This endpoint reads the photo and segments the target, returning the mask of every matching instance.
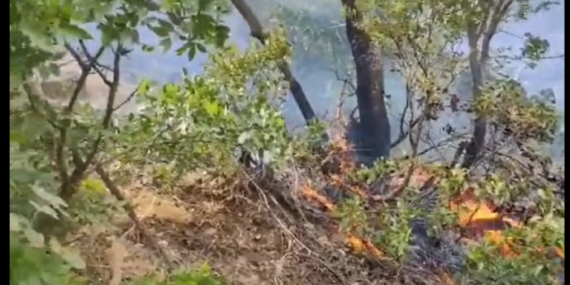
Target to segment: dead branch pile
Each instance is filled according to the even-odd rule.
[[[413,251],[408,263],[401,264],[392,259],[368,239],[342,229],[338,221],[333,216],[336,207],[347,198],[357,196],[364,200],[370,212],[379,211],[380,202],[394,200],[409,181],[418,184],[416,173],[395,173],[382,181],[391,181],[373,185],[353,185],[343,179],[343,172],[354,166],[346,147],[337,144],[328,157],[324,158],[321,165],[298,165],[289,167],[287,171],[278,173],[262,167],[247,170],[245,188],[258,194],[275,219],[286,228],[304,228],[308,225],[325,230],[331,235],[341,236],[341,241],[353,255],[347,262],[354,258],[358,260],[357,270],[368,272],[367,281],[386,282],[369,284],[453,284],[448,271],[456,271],[462,260],[458,253],[449,242],[442,242],[428,236],[426,227],[419,221],[414,232],[418,234],[413,245],[418,249]],[[304,231],[299,238],[300,242],[313,245],[320,238]],[[330,255],[334,248],[319,246],[306,250],[310,252],[318,252],[323,256]],[[434,179],[422,183],[425,193],[435,193],[433,187]],[[343,270],[352,267],[345,263]]]

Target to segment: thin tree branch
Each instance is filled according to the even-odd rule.
[[[123,206],[131,220],[132,220],[135,226],[140,232],[145,239],[149,242],[151,246],[160,252],[166,262],[168,266],[172,268],[174,264],[173,264],[164,248],[159,245],[159,244],[152,234],[148,231],[146,229],[138,218],[135,211],[133,207],[127,200],[116,185],[111,178],[106,172],[103,167],[97,164],[95,167],[97,173],[100,177],[113,196],[117,197],[117,201],[124,202]],[[81,165],[87,164],[86,162],[82,162]]]
[[[284,61],[277,66],[289,84],[289,88],[303,116],[308,123],[310,123],[317,120],[316,114],[312,108],[302,87],[295,77],[294,77],[288,64]],[[267,40],[267,35],[257,17],[247,3],[243,0],[231,0],[233,5],[243,17],[250,29],[250,33],[252,37],[257,39],[261,44],[265,45]]]
[[[86,62],[83,61],[80,56],[70,45],[66,43],[66,48],[81,68],[81,73],[67,106],[62,113],[64,117],[63,121],[59,126],[59,139],[56,145],[56,155],[55,159],[59,170],[61,182],[61,193],[68,193],[72,187],[74,175],[69,176],[67,162],[68,160],[65,149],[67,144],[68,134],[68,130],[71,123],[71,118],[69,118],[78,99],[80,93],[83,88],[92,68],[94,67],[96,62],[101,56],[105,48],[101,47],[90,61]]]
[[[83,163],[76,165],[70,176],[68,181],[64,188],[63,186],[59,195],[65,200],[71,198],[75,191],[76,186],[80,181],[91,164],[100,147],[100,145],[103,139],[103,134],[99,134],[95,140]],[[109,91],[109,95],[105,112],[101,125],[102,129],[105,130],[109,128],[114,108],[114,104],[120,81],[120,60],[122,56],[121,52],[122,46],[119,42],[115,51],[114,50],[113,71],[113,78],[111,83],[110,81]],[[96,57],[91,57],[88,52],[84,50],[86,58],[96,59]],[[105,82],[106,78],[100,72],[99,74]],[[82,62],[82,58],[77,57],[78,62]]]

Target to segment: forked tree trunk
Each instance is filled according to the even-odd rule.
[[[490,44],[497,31],[499,24],[505,19],[514,0],[491,0],[493,1],[483,2],[482,10],[487,12],[486,17],[483,21],[476,23],[469,23],[467,31],[468,42],[470,50],[469,62],[472,79],[472,94],[474,101],[481,96],[483,83],[483,73],[486,67],[490,57]],[[487,130],[487,118],[486,114],[478,114],[474,121],[474,126],[472,138],[466,148],[462,167],[467,169],[472,167],[478,159],[484,149]],[[479,41],[482,41],[479,47]]]

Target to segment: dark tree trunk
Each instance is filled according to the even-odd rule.
[[[484,147],[487,129],[487,124],[485,116],[481,115],[476,118],[474,122],[474,128],[473,135],[470,141],[465,150],[465,154],[463,162],[461,166],[463,168],[468,169],[476,162]]]
[[[477,38],[473,35],[472,28],[468,33],[469,44],[471,51],[469,55],[469,63],[472,80],[472,95],[475,100],[481,96],[481,89],[483,82],[483,68],[485,65],[488,58],[488,46],[490,42],[486,41],[487,48],[484,48],[485,52],[479,53],[477,46]],[[487,120],[485,114],[479,114],[474,121],[474,126],[473,135],[465,150],[465,156],[462,164],[462,168],[468,169],[476,162],[484,147],[487,130]]]
[[[363,21],[362,17],[355,5],[355,0],[342,0],[343,6],[347,9],[346,22],[346,32],[350,45],[356,69],[356,92],[360,121],[357,127],[360,139],[359,146],[361,155],[365,157],[367,162],[372,162],[381,158],[389,158],[391,139],[390,125],[385,103],[384,92],[384,81],[382,56],[379,50],[374,46],[368,33],[362,29],[361,25]]]
[[[301,85],[292,73],[292,72],[288,63],[284,61],[279,63],[278,67],[289,84],[289,89],[302,114],[308,125],[319,121]],[[243,0],[231,0],[231,2],[247,23],[250,29],[251,36],[256,39],[262,44],[265,45],[267,40],[267,35],[262,26],[259,20],[249,5]],[[239,159],[239,162],[249,167],[258,164],[249,152],[243,149]],[[328,134],[324,132],[321,137],[321,141],[313,147],[319,152],[325,144],[329,142]]]
[[[289,66],[286,62],[281,62],[278,67],[289,84],[289,89],[305,120],[309,123],[318,121],[318,119],[301,85],[293,75]],[[267,36],[259,20],[249,5],[243,0],[232,0],[231,2],[242,16],[250,28],[251,36],[255,38],[265,45],[267,38]]]

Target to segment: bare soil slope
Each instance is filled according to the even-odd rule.
[[[422,276],[401,271],[391,265],[353,254],[345,244],[345,238],[335,230],[330,221],[316,224],[276,206],[274,198],[241,185],[228,185],[223,182],[210,179],[191,179],[180,186],[175,193],[160,195],[155,187],[140,181],[124,188],[125,195],[136,208],[136,214],[164,252],[158,251],[145,241],[127,217],[118,217],[115,222],[117,229],[85,229],[76,242],[81,247],[87,261],[91,284],[109,284],[108,280],[115,278],[125,281],[153,274],[164,274],[173,268],[198,266],[206,262],[231,285],[270,284],[289,285],[310,284],[350,285],[363,284],[444,284],[434,276]]]

